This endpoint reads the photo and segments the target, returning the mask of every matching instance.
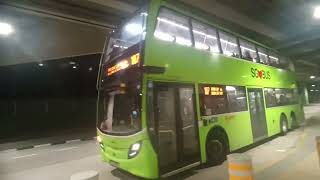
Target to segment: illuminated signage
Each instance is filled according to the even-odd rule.
[[[269,80],[271,79],[271,75],[270,71],[260,70],[256,68],[251,68],[251,76],[254,78],[265,79]]]
[[[204,87],[204,94],[208,96],[210,95],[213,96],[222,96],[224,95],[223,88],[219,87]]]
[[[130,58],[122,60],[115,65],[109,68],[107,68],[107,75],[110,76],[120,71],[121,70],[125,69],[131,66],[138,64],[140,60],[140,53],[135,53],[137,54],[132,55]]]

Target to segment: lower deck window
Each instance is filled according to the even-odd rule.
[[[201,115],[203,116],[207,116],[227,113],[234,112],[246,111],[247,109],[247,101],[245,87],[232,86],[216,85],[200,85],[199,88],[200,95]]]

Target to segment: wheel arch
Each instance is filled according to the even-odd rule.
[[[227,145],[230,152],[230,143],[229,139],[228,134],[225,129],[221,126],[217,125],[216,125],[212,127],[208,132],[206,136],[206,141],[205,139],[206,143],[208,139],[211,134],[213,134],[218,131],[224,133],[224,135],[225,135],[227,139],[226,139],[228,144]]]

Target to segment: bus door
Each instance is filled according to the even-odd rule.
[[[264,103],[263,94],[263,90],[260,88],[248,88],[249,103],[250,113],[251,122],[253,137],[254,142],[255,142],[267,137],[267,131],[266,116]]]
[[[198,131],[196,116],[195,101],[195,91],[193,85],[179,85],[171,83],[157,83],[154,85],[155,89],[155,115],[157,134],[157,144],[159,168],[160,175],[163,177],[175,174],[186,169],[200,164],[200,157]]]

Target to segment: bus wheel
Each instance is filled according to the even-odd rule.
[[[214,131],[208,135],[206,145],[207,161],[209,165],[218,165],[223,163],[226,159],[226,157],[229,152],[229,148],[227,135],[222,131],[220,130],[216,130]]]
[[[285,136],[287,134],[288,130],[288,124],[287,119],[285,115],[281,115],[280,122],[280,134],[281,136]]]
[[[295,129],[299,127],[299,124],[298,124],[296,116],[294,112],[291,113],[291,114],[292,128]]]

